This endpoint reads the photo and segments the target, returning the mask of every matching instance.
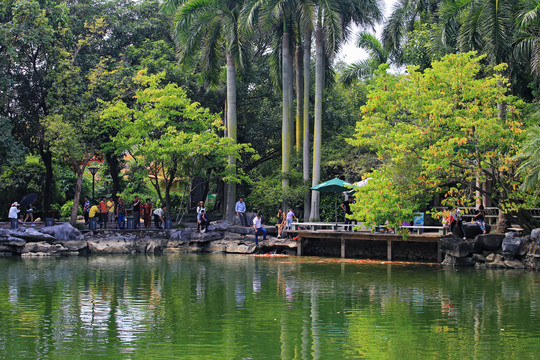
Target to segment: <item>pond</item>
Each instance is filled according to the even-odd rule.
[[[441,268],[437,265],[386,263],[339,259],[227,255],[188,255],[170,254],[158,256],[104,256],[28,259],[0,258],[0,359],[370,359],[538,359],[540,351],[540,274],[532,272]]]

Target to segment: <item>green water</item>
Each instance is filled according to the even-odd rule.
[[[317,258],[237,256],[232,255],[165,255],[156,257],[136,256],[114,256],[49,259],[0,259],[0,359],[356,359],[540,359],[540,273],[518,271],[476,271],[472,269],[448,269],[427,265],[373,264]]]

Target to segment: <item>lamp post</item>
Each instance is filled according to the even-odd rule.
[[[92,185],[92,204],[94,204],[95,196],[95,175],[99,169],[98,167],[88,167],[88,169],[92,175],[92,180],[93,178]]]

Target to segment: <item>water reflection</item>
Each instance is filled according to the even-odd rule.
[[[443,269],[436,266],[381,264],[314,258],[201,255],[167,255],[163,256],[117,256],[51,259],[0,259],[0,270],[5,276],[0,279],[0,349],[0,358],[112,358],[295,359],[362,358],[373,359],[462,358],[534,359],[540,349],[539,305],[540,277],[539,273],[502,271],[476,271],[468,269]]]

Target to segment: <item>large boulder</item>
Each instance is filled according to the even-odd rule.
[[[40,242],[44,241],[49,242],[55,240],[55,237],[51,235],[44,233],[41,232],[33,228],[27,228],[25,229],[21,229],[18,231],[14,232],[13,230],[12,235],[25,240],[28,242]]]
[[[233,224],[229,221],[225,220],[221,220],[217,221],[212,221],[208,227],[208,231],[225,231]]]
[[[485,250],[490,251],[496,251],[501,249],[502,242],[506,235],[493,233],[494,234],[483,234],[477,235],[474,241],[474,251],[481,251]]]
[[[190,241],[194,242],[205,242],[219,240],[223,238],[223,233],[219,232],[192,232],[190,235]]]
[[[171,234],[169,238],[170,240],[181,241],[188,241],[193,230],[190,228],[184,228],[186,229],[182,229],[174,230]]]
[[[531,239],[537,243],[540,247],[540,228],[536,228],[538,229],[533,229],[531,233]]]
[[[138,245],[136,241],[126,241],[125,239],[115,238],[113,239],[103,239],[87,240],[89,253],[94,254],[136,254],[138,251]]]
[[[233,225],[228,228],[227,231],[228,232],[244,235],[254,234],[254,230],[252,226],[245,227]]]
[[[452,237],[444,237],[440,239],[441,246],[441,250],[447,254],[457,258],[466,257],[472,254],[474,249],[474,241],[470,240],[465,240]]]
[[[455,225],[452,230],[453,231],[454,237],[458,237],[461,238],[466,237],[467,239],[471,239],[476,237],[478,235],[483,234],[483,232],[478,225],[474,222],[463,222],[463,230],[465,231],[465,235],[464,236],[462,230],[459,226]],[[486,230],[488,234],[491,230],[491,226],[490,225],[486,223]]]
[[[525,240],[520,237],[515,235],[515,233],[510,233],[502,240],[502,251],[505,257],[509,259],[518,256],[522,256],[526,253],[527,249],[527,244]]]
[[[256,248],[255,244],[253,243],[248,244],[244,243],[227,243],[225,249],[226,253],[247,254],[251,254],[255,252]]]
[[[26,244],[21,253],[21,256],[27,257],[28,256],[59,256],[68,252],[68,249],[59,244],[51,244],[47,242],[30,242]]]
[[[450,267],[463,266],[473,266],[477,263],[476,262],[473,258],[469,256],[465,257],[456,257],[451,255],[447,253],[441,265]]]
[[[250,226],[254,223],[253,222],[254,217],[258,214],[251,212],[246,212],[245,215],[246,215],[247,225]],[[241,224],[239,215],[235,214],[233,220],[233,225],[238,225],[240,226]]]
[[[64,223],[62,224],[43,228],[41,232],[54,236],[58,240],[82,240],[83,236],[81,232],[70,224],[68,223]]]

